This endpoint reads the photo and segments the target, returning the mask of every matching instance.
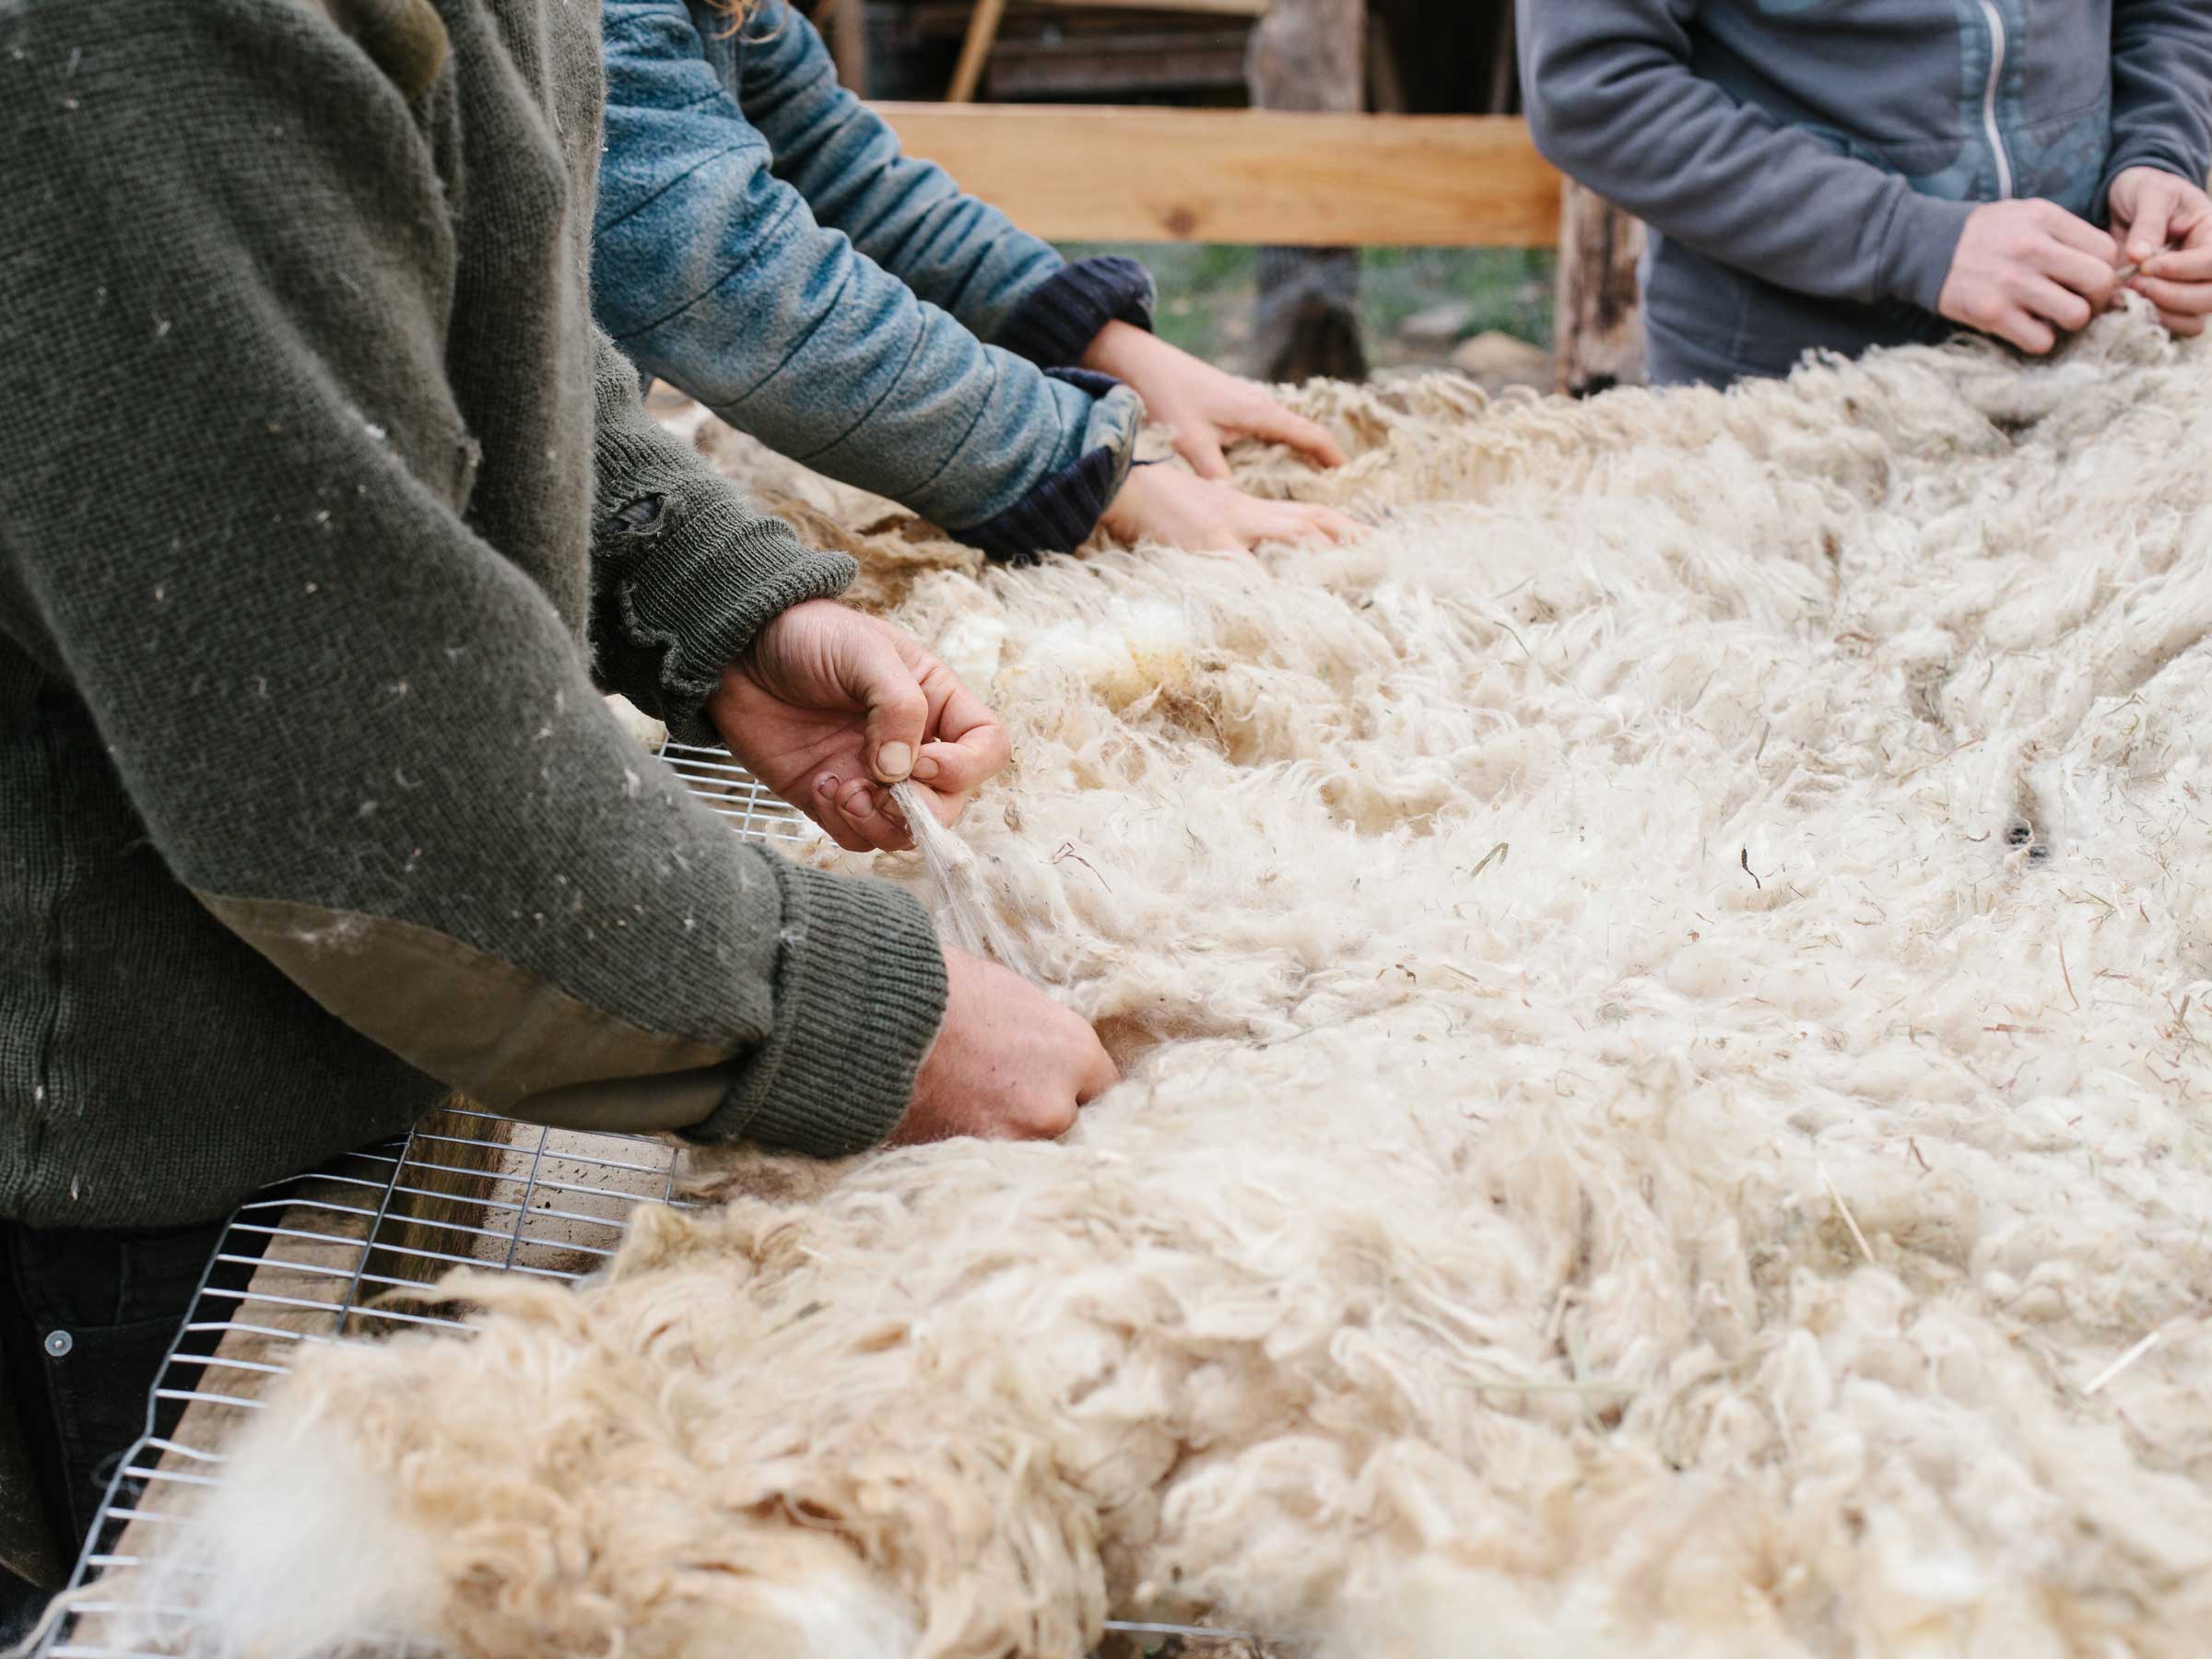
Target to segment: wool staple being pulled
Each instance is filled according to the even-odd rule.
[[[2130,312],[2035,366],[1984,347],[1901,350],[1737,390],[1492,401],[1447,378],[1298,394],[1355,457],[1335,475],[1246,453],[1247,481],[1380,515],[1360,543],[1246,562],[1141,548],[998,571],[886,507],[785,471],[712,425],[700,443],[866,569],[861,594],[933,642],[1008,718],[1017,762],[962,822],[977,885],[1040,980],[1096,1021],[1127,1073],[1063,1145],[942,1144],[825,1167],[726,1155],[696,1171],[707,1208],[644,1211],[605,1280],[583,1288],[479,1279],[480,1334],[317,1349],[237,1443],[230,1475],[144,1589],[212,1613],[179,1648],[273,1659],[346,1651],[844,1659],[1076,1659],[1108,1616],[1235,1623],[1351,1659],[1520,1655],[2193,1655],[2212,1630],[2212,355]],[[931,887],[915,861],[818,856]]]
[[[955,830],[943,827],[932,813],[918,784],[908,779],[891,786],[889,794],[914,842],[914,851],[928,874],[936,901],[939,932],[969,953],[990,956],[1010,970],[1034,979],[1026,951],[999,917],[978,877],[976,860]]]

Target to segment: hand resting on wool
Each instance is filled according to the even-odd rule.
[[[914,1145],[962,1136],[1002,1140],[1054,1139],[1074,1126],[1077,1110],[1117,1083],[1120,1074],[1088,1022],[1005,968],[954,947],[945,950],[949,987],[945,1022],[917,1077],[912,1100],[892,1138],[893,1144]]]

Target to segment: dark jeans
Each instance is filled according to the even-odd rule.
[[[1899,300],[1872,305],[1799,294],[1711,259],[1684,245],[1660,238],[1646,264],[1644,301],[1648,376],[1653,385],[1705,384],[1724,390],[1739,380],[1785,377],[1808,351],[1816,348],[1854,359],[1877,347],[1936,343],[1958,332],[1956,326]]]
[[[148,1394],[225,1227],[222,1223],[150,1231],[76,1231],[0,1223],[0,1355],[40,1500],[54,1539],[72,1559],[100,1510],[106,1488],[124,1455],[147,1428]],[[28,1629],[50,1593],[0,1571],[0,1641]]]

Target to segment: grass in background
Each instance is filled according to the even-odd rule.
[[[1448,361],[1451,348],[1401,340],[1399,332],[1408,319],[1444,304],[1466,307],[1460,338],[1495,330],[1547,349],[1552,346],[1552,291],[1557,257],[1550,251],[1416,248],[1364,250],[1361,262],[1360,305],[1364,337],[1371,361],[1382,368]],[[1060,251],[1071,259],[1112,253],[1136,258],[1152,272],[1160,292],[1157,331],[1172,344],[1236,371],[1248,372],[1255,281],[1256,252],[1249,247],[1209,244],[1066,244]]]

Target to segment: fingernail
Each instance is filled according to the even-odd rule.
[[[940,763],[934,758],[924,756],[916,759],[913,764],[912,775],[915,780],[925,782],[932,781],[939,774]]]
[[[848,806],[848,811],[854,816],[868,816],[874,813],[876,806],[875,797],[870,790],[864,788],[855,793]]]
[[[877,770],[883,775],[896,781],[909,776],[912,770],[914,758],[912,747],[904,742],[893,742],[882,746],[877,752]]]
[[[816,786],[818,793],[827,795],[832,794],[839,783],[839,780],[834,774],[825,773],[818,778]]]

